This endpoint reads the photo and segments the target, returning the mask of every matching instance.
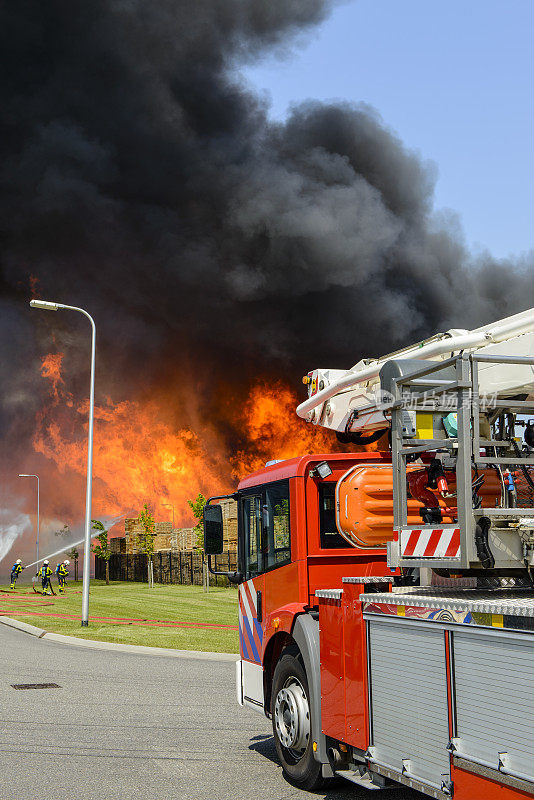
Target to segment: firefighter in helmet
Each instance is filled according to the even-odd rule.
[[[11,572],[11,583],[10,588],[13,589],[15,588],[16,581],[18,577],[21,573],[24,568],[22,565],[21,559],[17,559],[13,565]]]
[[[49,561],[44,559],[42,567],[38,571],[36,575],[41,578],[42,594],[45,595],[49,594],[48,589],[50,589],[50,593],[53,593],[52,585],[51,580],[52,571],[49,565]]]
[[[59,587],[59,592],[63,593],[66,587],[66,578],[70,575],[67,567],[71,564],[67,558],[65,561],[60,564],[57,571]]]

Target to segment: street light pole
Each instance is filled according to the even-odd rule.
[[[162,503],[163,506],[170,507],[172,508],[172,521],[173,531],[175,527],[174,507],[174,505],[172,504],[166,503]]]
[[[39,543],[40,521],[40,511],[39,507],[40,503],[39,477],[38,475],[23,474],[19,474],[19,477],[32,477],[37,479],[37,527],[36,550],[36,555],[37,567],[39,560]]]
[[[86,499],[85,522],[84,554],[82,584],[82,608],[81,627],[88,627],[89,605],[90,570],[91,544],[92,475],[93,437],[94,411],[94,386],[96,331],[94,320],[88,312],[81,308],[42,300],[31,300],[30,307],[51,311],[64,310],[71,310],[79,312],[89,319],[92,331],[91,348],[90,402],[89,413],[87,470]]]

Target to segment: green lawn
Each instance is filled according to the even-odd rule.
[[[220,652],[238,653],[238,630],[224,628],[164,627],[141,623],[168,622],[195,623],[237,626],[237,589],[211,587],[207,594],[199,586],[157,585],[152,589],[141,583],[112,582],[107,587],[104,581],[93,580],[91,584],[88,629],[80,626],[81,604],[81,582],[69,582],[66,594],[46,597],[34,594],[31,586],[20,584],[11,595],[0,590],[0,611],[13,618],[22,620],[50,631],[84,638],[139,645]],[[100,616],[142,621],[125,622],[96,619]],[[73,619],[60,619],[55,614],[73,615]],[[15,593],[20,599],[12,601]],[[23,614],[24,611],[32,611],[31,615]],[[9,586],[0,586],[3,591]]]

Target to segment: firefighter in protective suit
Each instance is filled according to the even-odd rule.
[[[11,573],[11,581],[10,588],[13,589],[15,588],[15,584],[18,577],[21,573],[24,568],[22,565],[21,559],[17,559],[12,568]]]
[[[57,570],[58,579],[59,587],[59,592],[63,593],[66,587],[66,579],[70,573],[67,568],[70,564],[69,560],[66,560],[60,564]]]
[[[52,571],[49,565],[49,560],[44,560],[42,567],[38,571],[36,575],[41,578],[42,594],[47,596],[49,588],[51,594],[54,594],[52,586],[51,579]]]

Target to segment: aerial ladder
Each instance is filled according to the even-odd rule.
[[[534,465],[534,428],[530,419],[534,414],[534,309],[474,330],[452,330],[378,359],[363,359],[348,371],[317,369],[305,376],[309,395],[296,412],[309,423],[332,429],[343,443],[365,444],[387,435],[393,463],[393,487],[394,523],[388,549],[388,562],[391,567],[426,568],[459,574],[477,574],[488,569],[503,577],[523,571],[530,573],[534,565],[534,482],[531,472]],[[497,475],[502,489],[493,508],[481,507],[479,491],[489,470]],[[408,524],[407,510],[408,495],[421,501],[421,524]]]

